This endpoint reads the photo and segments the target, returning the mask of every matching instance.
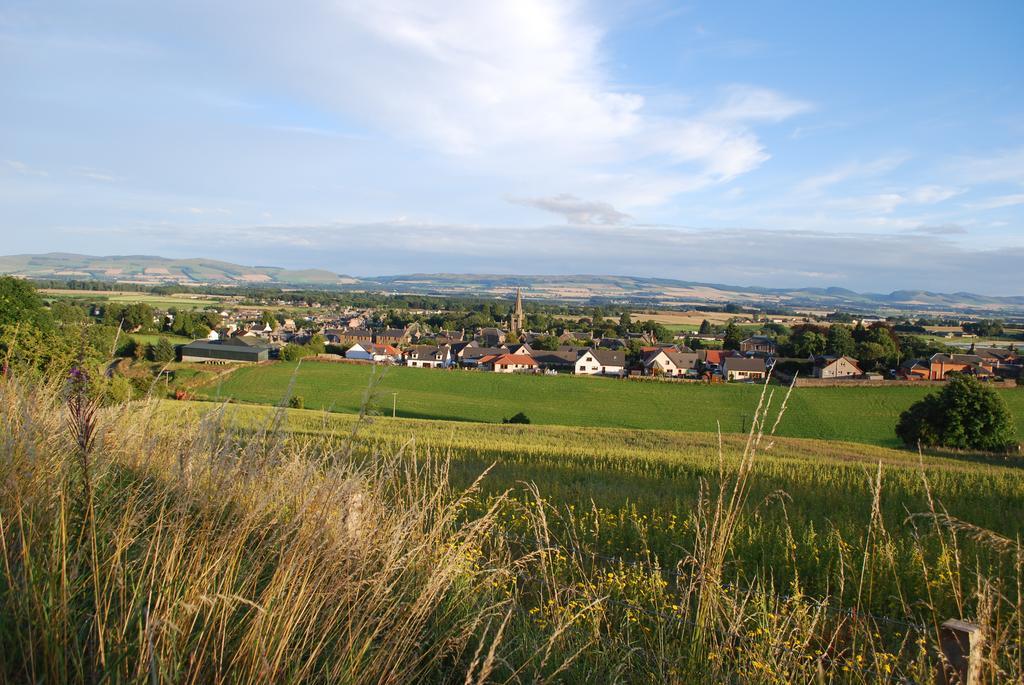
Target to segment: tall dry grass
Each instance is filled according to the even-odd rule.
[[[355,448],[351,438],[288,433],[279,412],[260,425],[239,429],[218,409],[197,419],[169,416],[150,401],[99,409],[66,382],[24,382],[14,377],[0,380],[0,672],[5,682],[312,682],[375,683],[448,682],[883,682],[898,677],[925,683],[938,664],[934,625],[894,638],[870,618],[803,598],[799,586],[778,589],[766,578],[740,586],[724,582],[733,534],[752,508],[747,498],[758,455],[768,448],[779,415],[766,395],[738,470],[704,498],[697,514],[702,533],[671,581],[655,557],[643,564],[601,563],[570,538],[555,538],[542,485],[524,485],[528,497],[490,498],[481,510],[477,485],[453,492],[444,454],[410,444],[385,452]],[[1019,541],[992,540],[1018,559],[1016,579],[976,577],[977,597],[961,599],[987,627],[986,683],[1021,681],[1021,582]],[[941,535],[949,552],[932,585],[936,594],[961,587],[951,576],[971,572],[956,548],[961,535],[985,538],[986,533],[943,515],[940,504],[912,521],[923,535]],[[875,516],[862,564],[883,564],[887,532]],[[531,540],[513,539],[498,523],[511,515],[528,523]],[[562,513],[559,531],[579,528],[588,517]],[[879,470],[875,507],[883,487]]]

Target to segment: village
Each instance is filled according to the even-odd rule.
[[[527,328],[522,293],[517,289],[513,307],[503,327],[481,326],[473,330],[437,330],[417,321],[401,327],[370,327],[371,312],[352,309],[307,319],[303,327],[290,318],[270,321],[257,309],[223,313],[232,322],[211,329],[207,337],[179,346],[181,362],[211,364],[268,362],[275,359],[292,360],[308,356],[320,361],[385,364],[425,369],[460,369],[509,374],[567,374],[624,378],[647,378],[710,383],[763,381],[767,376],[787,383],[798,377],[798,384],[877,384],[943,382],[952,374],[968,374],[980,379],[1012,384],[1021,376],[1023,359],[1012,342],[1006,346],[972,344],[962,349],[933,343],[931,354],[906,358],[886,370],[868,366],[839,345],[830,352],[811,350],[803,355],[788,354],[771,335],[753,334],[728,343],[728,333],[677,333],[668,340],[659,339],[655,331],[626,332],[612,337],[598,330],[533,331]],[[863,320],[858,325],[886,331],[883,319]],[[835,324],[838,333],[849,326]]]

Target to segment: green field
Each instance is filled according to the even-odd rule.
[[[874,610],[898,615],[904,611],[896,593],[917,602],[927,593],[906,516],[928,510],[924,477],[934,498],[952,515],[1013,539],[1024,534],[1024,466],[1017,460],[966,460],[919,456],[908,451],[840,442],[782,438],[758,461],[749,498],[758,510],[737,533],[734,571],[739,577],[770,576],[781,588],[798,579],[811,595],[843,595],[843,602],[854,602],[855,584],[837,591],[841,578],[858,560],[871,519],[872,477],[883,468],[882,516],[892,543],[870,570]],[[375,418],[359,425],[354,442],[371,454],[388,454],[399,448],[422,457],[443,455],[451,460],[451,480],[456,487],[465,487],[490,467],[484,486],[485,493],[522,492],[524,483],[533,482],[551,509],[549,523],[559,537],[601,555],[628,558],[654,556],[669,569],[692,546],[693,518],[703,481],[713,488],[720,476],[718,442],[714,435],[662,431],[554,426],[472,425],[461,422]],[[305,435],[316,441],[328,436],[340,444],[350,440],[356,417],[286,409],[281,416],[266,408],[226,405],[219,419],[223,424],[252,427],[273,425],[291,435]],[[744,437],[725,437],[725,474],[734,470]],[[205,415],[216,410],[211,403],[167,403],[178,420],[190,420],[183,406]],[[503,525],[515,535],[529,538],[530,533],[513,514]],[[981,564],[998,563],[982,550],[971,548]]]
[[[495,423],[523,411],[533,423],[700,432],[742,432],[747,428],[761,392],[760,386],[741,384],[713,385],[634,381],[569,376],[530,376],[388,367],[371,400],[371,408],[390,415],[394,398],[399,417]],[[778,434],[787,436],[899,446],[893,430],[899,413],[933,389],[903,386],[878,388],[795,388]],[[241,368],[216,385],[203,388],[202,399],[227,398],[257,404],[282,403],[289,388],[304,399],[305,407],[347,413],[359,412],[372,370],[370,366],[308,361],[301,364],[281,363]],[[1018,434],[1024,437],[1024,389],[1000,390],[1017,422]],[[775,387],[776,403],[785,389]]]
[[[172,345],[187,344],[194,340],[191,338],[170,334],[147,334],[133,333],[129,335],[139,344],[156,344],[160,338],[166,338]]]
[[[136,292],[42,289],[40,292],[43,297],[57,297],[95,302],[106,302],[123,304],[138,303],[145,303],[157,308],[200,309],[212,306],[221,306],[224,299],[211,296],[199,296],[195,297],[154,295],[149,293]]]

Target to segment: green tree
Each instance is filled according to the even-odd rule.
[[[856,343],[853,337],[851,330],[846,326],[839,324],[833,324],[829,329],[826,336],[826,344],[825,346],[827,353],[835,355],[853,355],[856,347]]]
[[[898,437],[908,446],[934,446],[987,451],[1006,451],[1016,444],[1015,428],[1004,400],[991,388],[984,385],[972,376],[957,374],[952,376],[941,391],[928,395],[901,414],[895,429]]]
[[[523,412],[519,412],[510,418],[504,418],[502,423],[509,424],[530,424],[531,422],[529,418]]]
[[[632,323],[631,315],[628,311],[624,311],[620,316],[619,321],[619,326],[624,334],[628,330]]]
[[[156,344],[152,346],[152,350],[151,357],[154,362],[165,363],[172,361],[176,358],[176,352],[174,347],[167,338],[161,336],[158,340]]]
[[[808,329],[801,329],[793,334],[790,340],[790,344],[793,356],[803,358],[822,354],[825,352],[827,342],[825,336],[816,331]]]
[[[34,286],[28,281],[4,275],[0,280],[0,327],[5,327],[23,324],[38,325],[43,312],[43,303]]]
[[[734,322],[730,322],[727,327],[724,334],[723,349],[730,350],[738,350],[743,337],[739,328]]]
[[[698,333],[702,335],[709,335],[712,331],[712,326],[710,322],[706,319],[701,322]]]

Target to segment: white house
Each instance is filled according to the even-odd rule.
[[[452,365],[451,348],[447,345],[438,346],[420,345],[416,345],[407,350],[405,354],[405,365],[409,367],[430,368],[446,368]]]
[[[767,372],[764,360],[760,358],[734,357],[726,357],[722,363],[722,375],[729,381],[757,380],[765,378]]]
[[[574,366],[574,373],[578,375],[625,375],[625,357],[621,351],[615,351],[591,348],[580,354]]]
[[[646,374],[678,377],[683,376],[696,369],[699,359],[698,353],[690,352],[679,352],[675,350],[665,348],[650,352],[642,360],[643,367]]]
[[[860,376],[864,373],[859,366],[857,360],[847,356],[822,355],[815,358],[813,375],[817,378],[847,378]]]
[[[397,349],[390,345],[365,343],[356,343],[346,351],[345,356],[347,359],[371,361],[379,363],[383,363],[400,362],[402,357],[401,352]]]

